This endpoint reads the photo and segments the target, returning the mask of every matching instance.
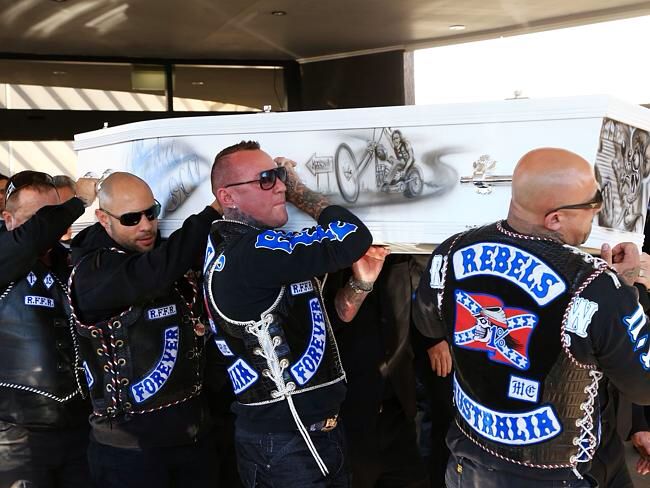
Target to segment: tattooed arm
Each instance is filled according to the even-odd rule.
[[[284,166],[287,170],[287,180],[285,184],[287,188],[286,196],[287,200],[316,220],[317,220],[323,209],[331,204],[325,196],[317,192],[311,190],[301,182],[297,174],[294,169],[296,163],[286,158],[279,157],[274,160],[280,166]]]
[[[367,296],[372,290],[372,285],[376,280],[383,266],[386,256],[390,253],[390,249],[379,246],[371,246],[363,257],[362,257],[352,265],[352,275],[349,281],[340,289],[339,289],[335,298],[335,308],[340,319],[345,322],[350,322],[356,315],[361,305]]]

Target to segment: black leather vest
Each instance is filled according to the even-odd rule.
[[[190,307],[178,289],[174,289],[168,296],[151,301],[144,305],[136,305],[119,315],[108,320],[93,324],[84,324],[76,319],[76,329],[80,337],[81,359],[95,415],[102,416],[115,416],[123,414],[144,414],[178,404],[198,395],[202,388],[204,360],[204,336],[190,312]]]
[[[245,322],[234,321],[222,313],[218,304],[222,300],[213,294],[212,283],[222,278],[221,271],[224,256],[228,256],[233,237],[251,231],[251,226],[226,220],[216,222],[214,226],[224,239],[218,247],[214,247],[210,237],[206,257],[204,287],[215,343],[227,361],[228,373],[239,403],[251,405],[258,405],[281,401],[290,396],[330,385],[345,379],[345,374],[341,365],[338,350],[321,295],[321,283],[316,279],[286,285],[281,288],[275,302],[260,316]]]
[[[455,360],[454,398],[457,411],[456,422],[463,433],[486,451],[513,463],[540,468],[572,468],[591,459],[599,441],[599,410],[597,402],[598,381],[603,377],[595,365],[580,363],[571,352],[572,332],[586,337],[586,329],[598,305],[579,296],[585,286],[601,273],[609,271],[605,263],[571,247],[552,241],[521,236],[505,229],[498,223],[468,232],[459,236],[445,257],[434,257],[431,276],[431,287],[438,288],[443,318],[452,334],[449,338]]]
[[[70,308],[64,286],[55,274],[38,260],[27,276],[9,285],[0,295],[0,419],[19,425],[56,427],[69,425],[64,410],[67,403],[80,396],[81,390],[76,368],[79,353],[76,338],[69,318]]]

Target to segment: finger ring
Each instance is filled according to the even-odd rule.
[[[645,270],[641,269],[639,271],[639,277],[643,277],[644,275],[644,271]]]

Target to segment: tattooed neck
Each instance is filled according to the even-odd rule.
[[[269,229],[269,226],[258,221],[252,217],[244,213],[238,208],[225,208],[223,213],[224,219],[238,221],[260,229]]]

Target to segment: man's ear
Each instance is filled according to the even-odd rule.
[[[12,214],[6,210],[2,210],[2,217],[5,223],[5,226],[8,231],[10,231],[14,230],[15,226],[15,220]]]
[[[544,219],[544,224],[545,228],[554,232],[558,232],[562,227],[562,217],[560,212],[555,211],[546,215]]]
[[[233,196],[229,190],[225,188],[219,188],[216,193],[216,196],[222,208],[222,209],[231,208],[235,208],[236,206]]]
[[[110,221],[109,223],[110,217],[105,212],[99,209],[95,209],[95,215],[98,221],[104,228],[104,229],[108,231],[110,226]]]

